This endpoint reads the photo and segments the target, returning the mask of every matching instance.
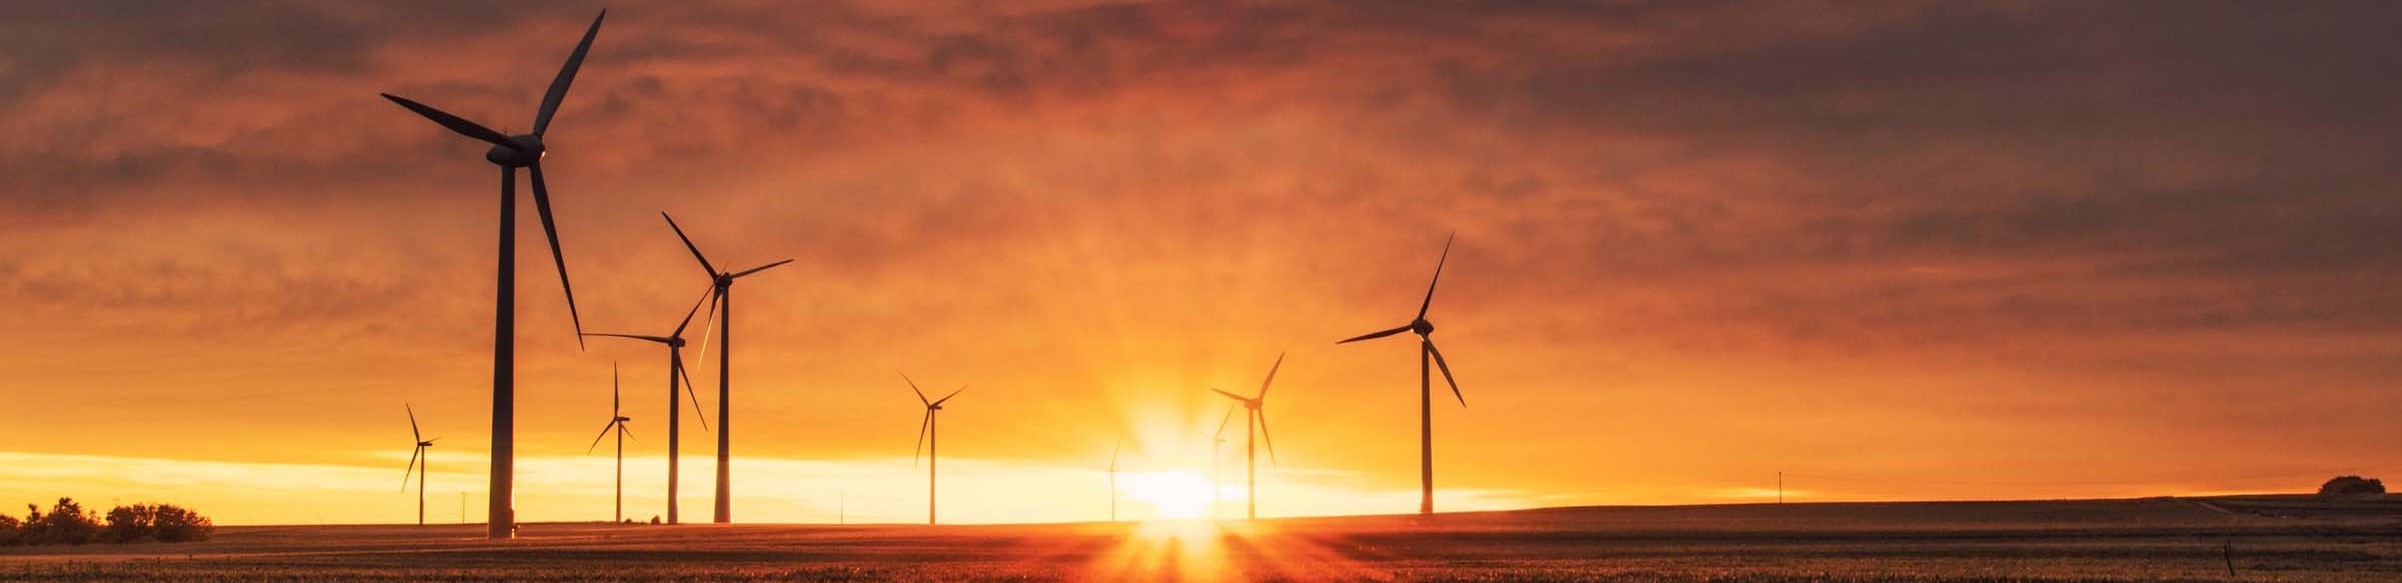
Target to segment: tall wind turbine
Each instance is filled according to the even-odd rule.
[[[713,523],[730,523],[730,408],[731,311],[730,289],[736,279],[791,262],[790,258],[740,271],[720,271],[701,253],[669,215],[662,213],[671,227],[712,279],[711,310],[728,325],[718,328],[720,349],[719,368],[719,418],[717,444],[716,484]]]
[[[572,323],[581,331],[540,163],[545,154],[544,135],[589,49],[606,14],[605,9],[595,19],[547,90],[529,134],[506,135],[480,124],[404,98],[385,93],[386,98],[457,133],[492,144],[484,157],[502,169],[493,378],[493,407],[488,538],[508,539],[514,535],[513,492],[513,388],[515,237],[515,188],[517,168],[528,168],[534,198],[566,295]]]
[[[420,495],[418,502],[418,525],[424,526],[425,488],[425,475],[428,470],[426,464],[430,463],[430,448],[439,437],[427,440],[422,436],[413,415],[413,409],[404,403],[404,409],[408,414],[411,425],[414,447],[409,465],[404,469],[403,493],[407,490],[407,478],[412,471],[417,475]]]
[[[1254,434],[1265,440],[1273,463],[1275,459],[1272,438],[1269,434],[1264,412],[1264,399],[1284,356],[1281,352],[1268,374],[1257,395],[1252,397],[1245,397],[1215,388],[1211,390],[1239,402],[1246,410],[1246,439],[1247,519],[1256,520],[1256,462],[1253,438]],[[1234,412],[1230,408],[1229,415]]]
[[[1117,522],[1117,511],[1119,492],[1117,487],[1118,463],[1122,447],[1123,439],[1121,437],[1114,449],[1108,468],[1110,499],[1110,522]]]
[[[1433,514],[1433,482],[1431,435],[1431,379],[1428,365],[1429,359],[1439,368],[1461,405],[1465,407],[1464,399],[1443,356],[1429,337],[1435,328],[1426,318],[1435,289],[1455,234],[1447,240],[1419,312],[1411,322],[1403,326],[1349,338],[1336,343],[1341,344],[1384,337],[1404,332],[1413,332],[1421,337],[1421,460],[1422,496],[1420,514]]]
[[[667,524],[679,524],[678,501],[680,450],[680,401],[674,397],[679,393],[679,379],[683,384],[682,392],[692,399],[695,413],[706,430],[708,425],[681,357],[681,349],[687,344],[682,335],[688,327],[689,320],[697,314],[701,303],[714,293],[713,289],[692,307],[670,335],[662,336],[607,333],[592,333],[584,335],[631,339],[662,344],[669,348],[667,407],[668,425]],[[714,323],[714,312],[709,322]]]
[[[615,516],[613,522],[622,523],[623,463],[623,445],[630,431],[626,425],[631,419],[622,414],[618,373],[616,363],[613,362],[612,379],[612,414],[611,419],[588,448],[588,454],[596,447],[600,440],[607,437],[614,431],[617,435],[616,446],[616,493]]]
[[[924,393],[902,372],[904,379],[911,387],[925,408],[925,413],[922,419],[919,441],[928,463],[929,477],[929,525],[936,525],[936,474],[938,437],[937,432],[937,412],[943,409],[943,403],[965,390],[965,386],[942,398],[929,401]],[[913,462],[917,457],[913,451]]]

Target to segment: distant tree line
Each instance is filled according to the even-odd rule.
[[[28,515],[22,520],[12,516],[0,515],[0,546],[151,542],[186,542],[207,540],[215,528],[210,519],[194,511],[168,504],[137,504],[117,506],[103,515],[92,513],[71,499],[63,497],[46,514],[35,504],[27,504]]]

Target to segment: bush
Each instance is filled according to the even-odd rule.
[[[2320,487],[2319,494],[2323,496],[2371,495],[2383,495],[2386,491],[2381,480],[2350,475],[2336,477],[2329,480]]]
[[[153,507],[154,517],[154,535],[157,541],[170,543],[181,542],[206,541],[213,533],[213,524],[210,519],[196,512],[172,505],[162,504]]]
[[[19,520],[12,516],[0,515],[0,546],[11,546],[19,543],[20,533]]]
[[[62,496],[49,514],[42,514],[36,505],[28,504],[29,516],[20,528],[20,540],[27,545],[60,544],[80,545],[96,540],[101,531],[100,520],[71,499]]]

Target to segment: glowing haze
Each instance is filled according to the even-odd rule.
[[[1230,403],[1204,389],[1253,390],[1278,352],[1290,353],[1268,407],[1279,463],[1260,462],[1263,515],[1411,512],[1417,476],[1415,354],[1401,339],[1332,347],[1333,340],[1407,322],[1447,232],[1459,236],[1433,310],[1470,407],[1436,404],[1439,508],[1772,500],[1778,470],[1797,499],[2067,497],[2300,489],[2338,470],[2392,468],[2402,396],[2402,218],[2397,13],[2390,5],[2214,3],[1397,2],[1126,4],[705,1],[616,6],[549,137],[548,176],[588,329],[664,334],[707,283],[657,214],[670,210],[717,262],[798,261],[739,285],[735,511],[741,521],[922,520],[924,473],[907,459],[921,408],[894,370],[941,390],[970,385],[942,414],[944,518],[963,522],[1095,520],[1107,515],[1106,458],[1126,435],[1123,515],[1205,515],[1212,431]],[[398,489],[408,446],[403,401],[434,436],[430,516],[449,517],[463,492],[480,521],[488,413],[494,174],[482,149],[376,97],[387,90],[514,131],[599,5],[580,2],[32,2],[0,7],[0,329],[0,502],[150,500],[193,504],[229,523],[408,521],[416,500]],[[660,514],[666,371],[657,346],[599,341],[578,352],[529,209],[520,215],[519,508],[526,520],[606,519],[609,450],[581,450],[606,421],[610,362],[627,372],[629,516]],[[714,437],[686,419],[684,512],[705,517]],[[1241,484],[1239,423],[1223,451],[1227,484]]]

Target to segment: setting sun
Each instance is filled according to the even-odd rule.
[[[1208,516],[1214,498],[1210,481],[1205,477],[1185,469],[1159,472],[1132,472],[1120,475],[1120,487],[1127,500],[1147,507],[1151,510],[1147,515],[1139,514],[1132,517],[1148,519],[1190,519]]]

